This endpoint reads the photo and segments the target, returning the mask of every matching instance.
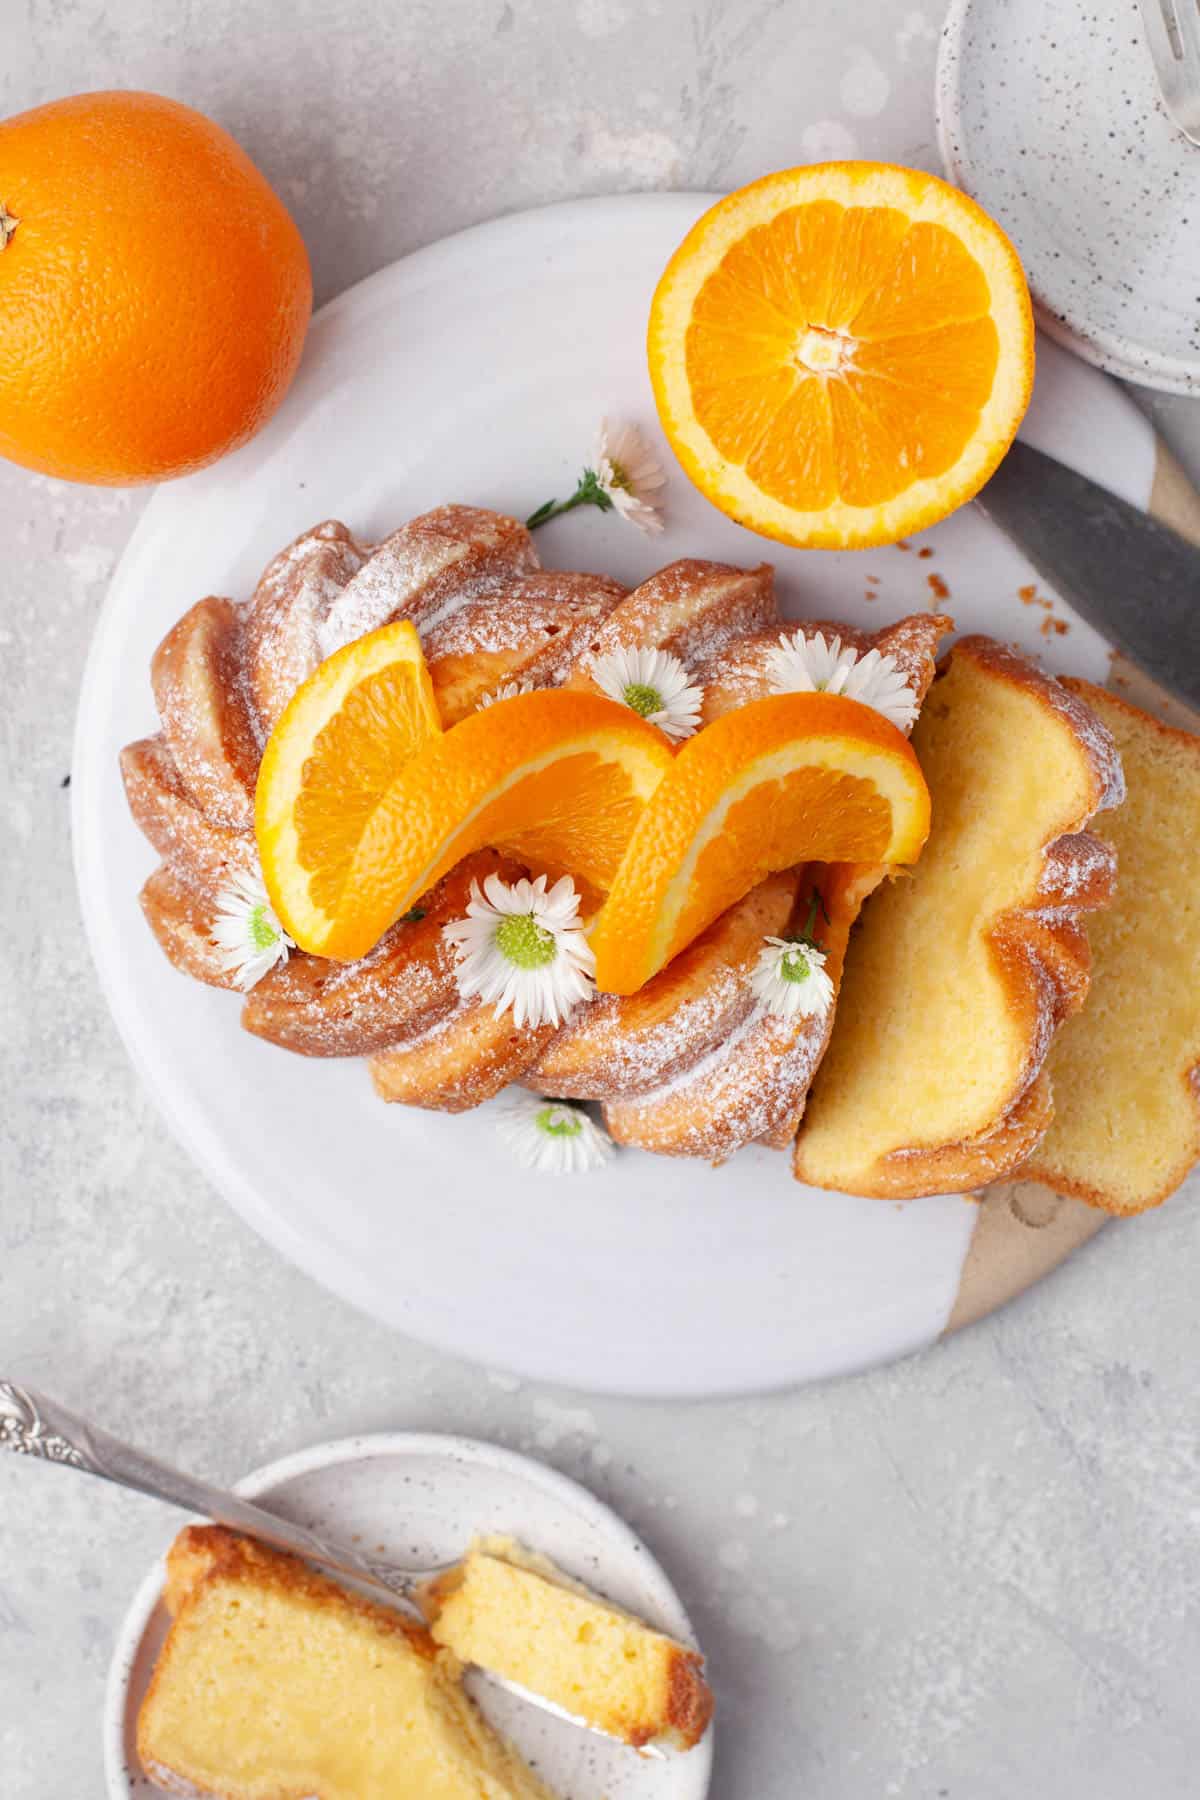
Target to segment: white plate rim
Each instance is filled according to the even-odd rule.
[[[1039,326],[1058,343],[1097,368],[1126,381],[1169,393],[1188,395],[1200,394],[1200,355],[1191,360],[1165,354],[1137,343],[1133,338],[1077,322],[1072,324],[1040,297],[1031,278],[1030,287]],[[963,113],[958,78],[962,38],[975,0],[951,0],[939,39],[935,78],[935,119],[939,152],[948,179],[968,193],[960,150],[963,139]]]
[[[527,1479],[587,1518],[638,1561],[638,1568],[652,1579],[674,1635],[694,1645],[698,1642],[684,1605],[662,1564],[624,1518],[582,1483],[536,1459],[490,1441],[451,1433],[403,1431],[359,1434],[318,1443],[287,1454],[253,1470],[232,1484],[232,1492],[252,1500],[283,1484],[317,1470],[388,1456],[446,1456]],[[116,1635],[106,1680],[102,1729],[105,1781],[110,1800],[130,1800],[131,1789],[125,1778],[125,1729],[130,1675],[137,1650],[162,1593],[165,1557],[161,1554],[139,1585]],[[703,1778],[696,1794],[705,1795],[710,1784],[716,1724],[688,1754],[688,1764]]]

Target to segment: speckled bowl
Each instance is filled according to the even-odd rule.
[[[279,1511],[329,1536],[375,1546],[401,1563],[424,1568],[452,1560],[478,1531],[511,1535],[551,1557],[571,1574],[678,1639],[695,1642],[686,1613],[666,1574],[627,1525],[580,1485],[532,1460],[478,1440],[431,1434],[380,1434],[318,1445],[267,1466],[236,1485],[248,1499],[269,1495]],[[490,1720],[514,1742],[564,1800],[705,1800],[711,1775],[712,1731],[689,1753],[652,1762],[527,1704],[480,1678],[469,1675],[468,1684]],[[137,1714],[168,1624],[161,1600],[163,1565],[160,1559],[144,1580],[119,1634],[109,1674],[104,1719],[105,1767],[109,1800],[161,1800],[161,1792],[141,1772],[135,1744]]]
[[[952,0],[941,43],[937,80],[938,131],[947,174],[977,199],[1009,232],[1024,262],[1041,322],[1047,331],[1088,360],[1128,380],[1172,392],[1200,393],[1200,151],[1176,129],[1163,106],[1136,0],[1097,0],[1085,8],[1075,0]]]

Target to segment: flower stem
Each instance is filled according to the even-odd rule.
[[[602,511],[612,510],[613,502],[610,496],[601,485],[595,470],[585,469],[573,494],[565,501],[561,502],[551,499],[535,510],[526,520],[526,528],[532,531],[549,521],[583,505],[593,505]]]
[[[820,947],[814,933],[818,908],[828,925],[830,920],[823,896],[818,888],[814,887],[810,894],[808,914],[802,931],[795,935],[795,942],[811,944],[814,948]]]

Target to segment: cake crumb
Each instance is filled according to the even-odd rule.
[[[935,572],[928,575],[927,584],[936,600],[940,602],[946,600],[950,597],[950,590],[948,585],[941,575]]]
[[[919,550],[918,555],[920,559],[928,559],[932,557],[934,553],[932,546],[924,546]]]

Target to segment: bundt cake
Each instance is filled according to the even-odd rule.
[[[1200,738],[1169,727],[1111,693],[1078,680],[1065,685],[1101,719],[1118,746],[1126,774],[1127,798],[1095,827],[1118,857],[1116,898],[1088,929],[1092,955],[1091,987],[1085,1011],[1065,1021],[1045,1064],[1054,1094],[1054,1118],[1022,1173],[1112,1213],[1134,1213],[1162,1202],[1200,1158]]]
[[[170,1791],[211,1795],[221,1800],[382,1800],[553,1800],[548,1789],[485,1720],[460,1685],[460,1665],[419,1623],[351,1594],[302,1563],[221,1528],[194,1526],[183,1530],[168,1555],[164,1600],[173,1620],[140,1711],[137,1729],[138,1756],[149,1779]]]
[[[1116,862],[1111,845],[1085,829],[1094,812],[1117,804],[1123,793],[1120,761],[1110,733],[1081,698],[988,638],[968,637],[955,644],[927,699],[913,737],[933,798],[933,829],[916,871],[886,884],[865,907],[847,958],[830,1045],[808,1100],[794,1152],[795,1177],[815,1186],[893,1199],[969,1189],[1000,1179],[1026,1160],[1051,1121],[1051,1093],[1044,1067],[1056,1030],[1087,994],[1089,958],[1082,917],[1112,898]]]
[[[257,873],[253,794],[262,748],[299,684],[326,658],[365,633],[402,618],[417,626],[443,725],[450,726],[511,685],[595,688],[595,659],[614,651],[661,650],[681,659],[701,692],[702,725],[768,693],[781,627],[769,565],[747,570],[689,558],[671,565],[631,592],[604,576],[541,570],[529,532],[514,519],[470,507],[448,505],[411,521],[375,547],[360,544],[335,520],[313,528],[271,562],[248,604],[207,598],[185,615],[160,646],[151,669],[162,733],[126,747],[122,760],[130,810],[163,861],[142,889],[142,908],[165,954],[185,973],[216,986],[239,986],[220,942],[219,898],[231,882]],[[243,1025],[254,1034],[303,1055],[367,1057],[374,1087],[384,1099],[449,1111],[475,1106],[516,1080],[544,1093],[600,1100],[614,1138],[658,1151],[719,1161],[753,1138],[786,1145],[827,1040],[830,1015],[765,1020],[755,1010],[750,977],[764,938],[798,930],[819,895],[830,946],[845,935],[862,896],[883,876],[808,868],[773,876],[736,905],[636,995],[601,997],[560,1025],[518,1029],[481,1000],[461,996],[443,930],[492,873],[512,882],[524,872],[512,857],[481,849],[454,868],[364,958],[340,963],[298,952],[269,970],[244,997]],[[872,636],[837,628],[846,647],[891,655],[918,703],[933,676],[936,646],[950,624],[943,615],[917,615]]]
[[[483,1667],[550,1701],[591,1726],[638,1749],[653,1746],[686,1751],[701,1741],[713,1712],[713,1696],[703,1676],[703,1660],[697,1652],[655,1630],[571,1580],[547,1560],[504,1538],[487,1538],[475,1543],[461,1563],[420,1590],[418,1600],[436,1642],[449,1648],[460,1662]]]

